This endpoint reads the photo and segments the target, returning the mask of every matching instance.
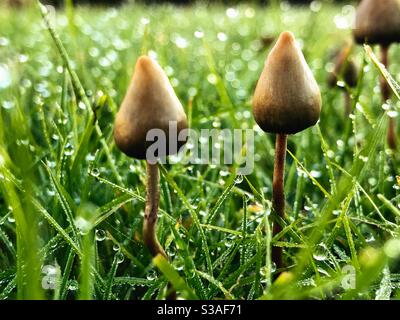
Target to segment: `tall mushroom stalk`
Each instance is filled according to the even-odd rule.
[[[156,231],[160,194],[158,161],[154,161],[154,156],[161,157],[176,153],[186,141],[178,141],[179,132],[187,128],[187,120],[185,112],[172,87],[166,75],[157,62],[146,56],[141,56],[137,61],[132,79],[116,117],[114,129],[114,137],[117,147],[128,156],[138,159],[146,159],[147,175],[145,212],[143,226],[143,240],[145,245],[154,257],[160,254],[166,258],[166,254],[158,240]],[[149,147],[155,142],[146,135],[153,129],[158,129],[165,134],[164,148],[158,149],[157,155],[147,154]],[[176,128],[176,132],[170,132],[170,128]],[[171,141],[170,137],[177,139]]]
[[[357,9],[356,15],[355,28],[353,32],[355,40],[360,44],[367,42],[370,44],[376,44],[380,45],[381,51],[381,61],[388,69],[389,65],[389,48],[392,43],[400,42],[400,0],[362,0]],[[387,136],[387,142],[389,147],[394,150],[396,149],[396,126],[394,118],[389,118],[389,122]],[[385,79],[381,78],[380,82],[382,98],[384,103],[390,98],[390,88]]]
[[[321,97],[319,88],[309,67],[291,32],[283,32],[266,59],[265,65],[257,84],[253,98],[253,113],[255,120],[263,131],[276,134],[275,155],[273,182],[273,207],[276,217],[273,228],[273,236],[277,235],[282,229],[280,222],[285,216],[284,175],[287,138],[288,134],[295,134],[315,124],[319,119],[321,108]],[[274,246],[272,250],[272,258],[278,269],[283,267],[282,247]]]

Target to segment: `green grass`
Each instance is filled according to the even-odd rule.
[[[45,27],[38,7],[15,11],[3,7],[0,12],[0,71],[6,70],[11,82],[0,77],[0,128],[0,299],[164,299],[169,281],[177,288],[179,297],[194,299],[306,299],[387,299],[400,297],[400,252],[399,235],[400,204],[399,155],[386,149],[387,114],[382,108],[378,78],[381,71],[362,47],[355,47],[352,54],[364,68],[357,88],[352,91],[354,109],[350,117],[344,117],[343,93],[339,88],[329,89],[325,83],[330,66],[329,51],[338,47],[351,35],[350,31],[337,28],[351,9],[324,4],[318,13],[303,8],[238,6],[238,17],[228,18],[225,7],[200,5],[178,8],[169,6],[153,7],[131,5],[116,9],[70,7],[57,13],[57,24],[53,31]],[[141,241],[145,191],[145,163],[125,157],[115,146],[112,134],[114,116],[124,95],[137,57],[145,51],[156,57],[166,71],[187,113],[192,128],[255,128],[255,171],[250,175],[237,180],[235,168],[213,165],[165,165],[161,171],[161,197],[158,236],[171,260],[152,258]],[[287,202],[287,216],[282,233],[271,237],[271,202],[274,136],[265,134],[256,127],[251,114],[251,96],[269,48],[261,46],[260,37],[267,35],[277,36],[283,30],[292,30],[301,41],[306,58],[321,88],[323,108],[319,125],[289,138],[285,185]],[[282,246],[288,273],[279,274],[270,260],[271,244]],[[392,89],[400,79],[399,47],[394,45],[391,51]],[[344,266],[354,266],[356,286],[348,291],[343,288]],[[52,289],[43,289],[43,266],[53,266],[57,270]],[[394,94],[389,108],[398,110],[399,102]]]

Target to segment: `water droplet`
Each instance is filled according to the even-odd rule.
[[[243,175],[238,175],[235,179],[235,184],[239,184],[243,182]]]
[[[324,244],[319,244],[317,248],[313,254],[313,258],[318,261],[323,261],[327,260],[326,248]]]
[[[396,118],[398,116],[398,112],[394,110],[391,110],[387,112],[387,115],[391,118]]]
[[[237,16],[238,18],[239,12],[237,9],[233,8],[228,8],[226,11],[227,18],[228,17],[232,19],[236,18]]]
[[[142,23],[140,24],[146,25],[150,23],[150,20],[148,18],[144,17],[142,17],[140,21]]]
[[[225,33],[221,32],[220,31],[217,35],[218,40],[222,42],[225,42],[227,39],[227,35]]]
[[[322,7],[322,3],[319,1],[312,1],[310,5],[310,10],[314,12],[318,12],[320,11]]]
[[[7,66],[3,64],[0,64],[0,89],[9,87],[10,86],[12,81],[11,79],[11,75]]]
[[[2,107],[5,109],[9,110],[10,109],[14,108],[15,104],[13,101],[3,101]]]
[[[10,42],[9,43],[9,39],[4,37],[0,37],[0,46],[8,46]]]
[[[84,102],[80,101],[79,100],[78,107],[82,110],[86,110],[86,106]]]
[[[374,236],[372,234],[370,237],[366,238],[366,242],[369,243],[371,243],[375,241],[376,240]]]
[[[201,31],[197,30],[194,32],[194,36],[199,39],[204,37],[204,33]]]
[[[101,229],[97,229],[95,233],[95,237],[97,241],[104,241],[106,237],[106,233],[105,231]]]
[[[113,246],[113,250],[116,251],[120,251],[120,245],[118,244],[114,244]]]
[[[80,216],[76,218],[74,222],[75,226],[78,230],[78,231],[81,235],[85,235],[86,234],[90,231],[91,227],[91,223],[83,217]]]
[[[92,176],[97,177],[101,174],[100,173],[99,169],[95,168],[94,167],[91,171]]]
[[[73,155],[74,151],[74,150],[73,146],[69,143],[68,142],[65,146],[64,153],[66,156],[70,156]]]
[[[215,85],[217,83],[218,79],[216,75],[212,73],[213,74],[209,74],[207,77],[207,81],[211,84]]]
[[[9,216],[8,215],[7,220],[9,223],[14,223],[15,222],[15,218],[13,216]]]
[[[49,187],[46,191],[46,194],[51,197],[55,196],[55,191],[53,189],[49,189]]]
[[[322,172],[314,170],[313,169],[310,173],[312,177],[316,178],[320,178],[322,176]]]
[[[225,170],[220,170],[219,175],[220,173],[220,176],[224,177],[229,176],[229,172]]]
[[[147,280],[154,280],[158,277],[157,276],[156,272],[152,271],[146,276]]]
[[[179,36],[174,40],[175,44],[177,47],[182,49],[187,48],[188,44],[188,41],[184,38]]]
[[[79,286],[77,281],[73,280],[74,281],[70,281],[68,288],[68,290],[73,291],[74,291],[78,290]]]
[[[118,251],[115,256],[115,257],[117,264],[119,264],[123,262],[125,257],[124,256],[122,252]]]

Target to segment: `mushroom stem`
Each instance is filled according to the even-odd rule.
[[[396,130],[395,121],[393,118],[389,118],[387,137],[387,141],[388,145],[392,150],[396,150]],[[386,102],[390,97],[390,88],[387,82],[384,78],[385,77],[381,77],[381,90],[383,102]],[[383,65],[387,68],[388,68],[389,64],[389,46],[385,45],[381,45],[381,61]]]
[[[351,109],[351,98],[350,93],[346,90],[344,94],[345,111],[345,115],[347,118],[350,114],[352,110]]]
[[[274,211],[277,216],[273,228],[273,236],[277,235],[277,234],[283,230],[279,222],[279,218],[284,218],[285,214],[285,207],[284,184],[284,174],[286,153],[287,143],[287,134],[276,134],[275,155],[274,167],[273,180],[273,200],[272,202]],[[272,250],[272,258],[277,268],[283,268],[282,249],[283,248],[275,246]]]
[[[158,214],[159,200],[160,195],[159,182],[159,173],[158,164],[151,164],[148,162],[146,162],[147,178],[147,185],[146,202],[144,219],[143,228],[143,240],[146,246],[154,257],[160,254],[167,258],[167,256],[164,250],[160,244],[157,238],[156,229]]]
[[[159,200],[160,195],[159,180],[159,173],[158,164],[151,164],[146,160],[147,184],[146,202],[143,229],[143,240],[146,246],[154,257],[160,254],[167,259],[168,258],[164,250],[160,244],[157,237],[156,230],[158,216]],[[176,293],[173,289],[171,284],[169,282],[167,289],[168,293],[167,300],[176,300]]]

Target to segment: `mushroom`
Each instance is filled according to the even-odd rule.
[[[257,84],[253,98],[253,113],[255,120],[263,131],[276,134],[275,157],[273,179],[273,197],[272,201],[275,214],[281,218],[285,217],[284,174],[285,162],[288,134],[295,134],[316,124],[319,118],[321,109],[321,97],[319,88],[308,65],[291,32],[283,32],[266,59],[265,65]],[[279,269],[283,266],[281,247],[274,247],[272,252],[273,260]],[[278,234],[282,229],[277,218],[273,228],[273,235]]]
[[[360,44],[367,42],[370,44],[379,44],[381,49],[381,61],[387,68],[389,64],[388,54],[390,45],[396,42],[400,42],[400,0],[362,0],[357,9],[356,14],[355,29],[354,27],[353,33],[355,40]],[[387,138],[388,145],[393,151],[396,147],[396,135],[395,122],[393,118],[389,118],[389,124]],[[385,79],[381,78],[381,89],[382,97],[385,103],[390,97],[390,88]]]
[[[167,259],[167,255],[157,239],[156,228],[160,194],[159,181],[159,171],[157,162],[148,159],[147,150],[154,143],[147,138],[148,132],[153,129],[161,129],[167,137],[165,141],[166,147],[164,151],[159,151],[158,157],[162,157],[176,153],[186,141],[181,141],[177,138],[182,130],[187,129],[187,119],[184,110],[163,70],[158,63],[147,56],[141,56],[137,61],[131,82],[115,119],[114,134],[115,142],[119,149],[128,156],[138,159],[146,159],[147,172],[146,201],[143,229],[143,239],[144,243],[154,257],[161,253]],[[176,137],[175,141],[170,141],[171,136]],[[169,132],[175,127],[178,132]],[[172,147],[171,142],[176,145]]]
[[[348,88],[354,88],[357,86],[358,78],[358,66],[350,56],[352,45],[349,43],[340,50],[338,50],[334,53],[333,57],[334,63],[335,61],[334,69],[328,76],[327,82],[329,87],[334,88],[337,84],[339,79],[342,79]],[[349,115],[351,112],[351,105],[350,92],[345,88],[344,94],[345,100],[345,116]]]

